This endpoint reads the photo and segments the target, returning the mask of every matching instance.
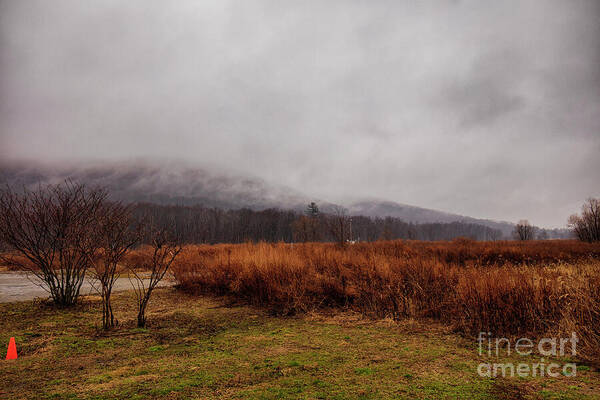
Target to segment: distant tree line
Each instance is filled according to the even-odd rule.
[[[502,231],[477,224],[460,222],[414,224],[394,217],[376,218],[361,216],[350,216],[341,208],[329,213],[320,213],[316,204],[311,203],[304,214],[292,210],[270,209],[256,211],[246,208],[231,210],[194,206],[161,205],[146,203],[137,203],[133,209],[134,215],[150,218],[157,226],[169,227],[182,240],[187,243],[240,243],[248,241],[287,242],[328,241],[365,241],[407,239],[432,241],[437,240],[449,240],[459,237],[465,237],[477,240],[498,240],[502,238]]]

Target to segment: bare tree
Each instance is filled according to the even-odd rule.
[[[63,184],[40,187],[36,190],[17,192],[8,187],[0,191],[0,241],[8,247],[9,253],[2,256],[3,261],[9,265],[13,265],[29,271],[41,280],[41,286],[49,292],[56,305],[68,306],[76,303],[92,256],[97,251],[97,244],[91,235],[92,229],[107,195],[104,189],[88,189],[83,185],[67,181]]]
[[[350,219],[345,208],[338,206],[334,206],[333,211],[328,220],[328,225],[331,233],[336,239],[340,246],[344,247],[346,245],[346,241],[349,239],[350,229]]]
[[[144,327],[146,323],[146,309],[153,291],[163,278],[182,249],[180,242],[169,230],[163,229],[149,228],[150,232],[151,241],[149,254],[142,253],[126,261],[128,267],[130,272],[130,279],[134,288],[138,308],[137,327]]]
[[[305,216],[301,216],[293,222],[292,227],[294,241],[299,242],[306,243],[309,239],[311,231],[311,221],[309,217]]]
[[[140,227],[134,227],[131,212],[131,206],[126,206],[118,202],[105,202],[94,226],[95,239],[100,251],[95,255],[93,261],[95,277],[99,284],[103,308],[102,313],[102,324],[104,329],[112,328],[115,324],[111,301],[112,290],[115,282],[120,276],[119,264],[125,255],[140,239]]]
[[[516,225],[513,234],[515,239],[523,241],[532,240],[534,237],[535,231],[534,227],[530,224],[528,220],[520,220]]]
[[[581,215],[572,215],[569,219],[569,226],[577,238],[582,241],[593,242],[600,241],[600,199],[589,198],[586,203],[582,207],[582,211]]]

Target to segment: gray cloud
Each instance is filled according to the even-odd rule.
[[[155,1],[0,1],[0,157],[49,160],[119,160],[140,157],[172,158],[251,174],[333,201],[371,196],[480,217],[515,220],[525,217],[540,225],[561,226],[586,196],[600,196],[600,3],[594,0],[463,1],[410,2],[384,1],[281,2],[179,1],[171,4]]]
[[[518,92],[518,87],[522,74],[519,56],[506,51],[498,51],[492,54],[485,54],[474,62],[466,74],[449,83],[448,87],[440,93],[441,99],[449,109],[460,110],[460,127],[465,128],[480,125],[484,126],[493,124],[496,120],[521,109],[526,105],[523,98]]]

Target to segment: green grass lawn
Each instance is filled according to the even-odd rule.
[[[131,292],[115,294],[115,313],[120,322],[119,327],[108,334],[98,330],[100,314],[98,300],[87,299],[75,309],[57,310],[46,304],[27,302],[0,305],[0,338],[4,357],[9,337],[16,336],[20,359],[13,361],[0,360],[0,399],[112,399],[117,398],[214,399],[403,399],[507,399],[522,398],[565,399],[600,398],[600,373],[582,364],[575,377],[487,379],[477,376],[477,365],[484,360],[478,354],[476,341],[463,338],[434,323],[374,321],[349,313],[321,314],[298,317],[275,317],[251,307],[226,305],[224,300],[190,296],[169,288],[158,289],[151,301],[147,329],[135,329],[135,313]],[[533,362],[525,358],[510,358],[518,362]]]

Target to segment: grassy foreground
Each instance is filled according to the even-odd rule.
[[[105,334],[99,331],[100,305],[97,299],[87,299],[74,310],[57,310],[45,304],[26,302],[0,305],[0,338],[3,359],[10,335],[16,337],[20,359],[12,361],[0,360],[0,399],[111,399],[118,398],[215,399],[385,399],[389,398],[456,399],[511,399],[515,398],[570,399],[600,398],[600,373],[581,364],[576,377],[487,379],[477,376],[477,364],[487,361],[478,355],[477,342],[459,336],[434,323],[375,321],[351,313],[313,314],[301,317],[273,317],[256,308],[226,304],[225,300],[187,295],[170,288],[160,288],[150,303],[148,329],[136,329],[132,298],[129,292],[115,294],[115,312],[120,321],[118,329]],[[525,357],[513,358],[499,361],[532,362]]]

